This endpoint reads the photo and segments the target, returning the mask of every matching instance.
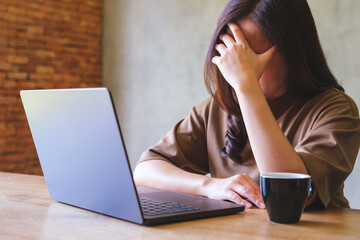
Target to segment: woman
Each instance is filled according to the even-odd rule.
[[[158,143],[143,153],[134,173],[136,185],[144,185],[208,197],[214,199],[229,200],[250,207],[254,204],[260,208],[265,208],[258,183],[260,173],[269,172],[297,172],[311,175],[315,191],[306,205],[337,208],[350,207],[343,193],[344,181],[352,171],[360,144],[360,121],[356,104],[344,91],[330,71],[320,45],[314,21],[306,0],[231,0],[226,6],[221,15],[209,49],[204,71],[206,85],[211,95],[191,110],[190,115],[180,122]],[[210,172],[211,177],[206,176]]]

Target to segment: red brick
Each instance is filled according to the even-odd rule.
[[[71,82],[75,83],[76,82],[80,83],[82,79],[80,76],[73,75],[69,74],[64,74],[63,77],[63,81],[66,82]]]
[[[17,20],[17,16],[14,14],[9,13],[5,12],[6,13],[1,13],[1,18],[7,21],[10,21],[15,22]]]
[[[23,64],[25,64],[29,62],[29,58],[27,56],[13,55],[8,55],[7,59],[8,63]]]
[[[10,6],[8,8],[8,12],[16,15],[26,15],[27,13],[26,9],[18,7]]]
[[[44,58],[54,58],[56,55],[54,51],[40,50],[36,50],[35,53],[36,56]]]
[[[28,73],[24,72],[10,72],[9,74],[8,72],[8,77],[11,79],[27,79],[28,75]]]
[[[29,64],[26,65],[21,65],[17,66],[17,69],[22,72],[28,72],[26,73],[35,72],[35,67],[37,67],[32,64],[31,65]]]
[[[9,70],[11,68],[11,64],[1,61],[0,62],[0,70]]]
[[[26,28],[28,34],[32,34],[38,36],[38,34],[43,34],[44,32],[44,27],[40,26],[28,26],[27,29]]]
[[[45,74],[50,73],[54,73],[54,69],[53,67],[45,66],[37,66],[36,68],[36,72],[41,73],[47,73]]]
[[[0,7],[0,12],[5,12],[7,9],[5,5],[1,4]]]
[[[4,86],[10,90],[11,88],[15,93],[15,95],[19,93],[20,90],[25,89],[32,89],[36,88],[37,85],[36,82],[24,81],[16,81],[18,82],[12,81],[8,81],[4,83]],[[12,89],[13,88],[17,88],[16,89]]]
[[[33,73],[35,74],[30,74],[30,79],[34,81],[38,81],[49,80],[51,79],[51,75],[47,74],[43,74]]]
[[[52,50],[56,52],[61,52],[63,50],[63,46],[60,44],[53,42],[46,42],[46,49]]]
[[[17,152],[17,146],[15,145],[9,145],[3,148],[0,148],[0,154],[2,155],[9,154],[13,154]]]
[[[19,99],[15,96],[6,97],[2,96],[0,96],[0,102],[1,106],[3,104],[8,106],[11,105],[15,105],[20,103]]]

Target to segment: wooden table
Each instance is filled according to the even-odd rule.
[[[147,227],[127,222],[56,202],[49,197],[44,178],[40,176],[6,173],[0,173],[0,239],[107,239],[154,239],[158,240],[165,239],[294,239],[360,239],[360,210],[342,210],[308,211],[303,214],[300,223],[288,225],[270,223],[266,211],[259,209],[250,209],[238,214],[234,215],[163,225],[152,227]]]

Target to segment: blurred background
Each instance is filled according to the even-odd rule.
[[[131,164],[133,168],[144,150],[154,144],[177,122],[187,115],[191,107],[199,102],[208,95],[203,82],[203,66],[207,50],[219,15],[227,0],[39,0],[0,0],[0,171],[38,174],[42,173],[19,96],[19,90],[26,89],[88,87],[106,86],[111,90],[125,140]],[[358,58],[360,51],[360,0],[308,0],[314,16],[324,51],[333,72],[350,96],[360,105],[360,62]],[[360,209],[360,190],[357,186],[360,176],[359,156],[357,163],[345,186],[345,194],[350,201],[351,207]]]

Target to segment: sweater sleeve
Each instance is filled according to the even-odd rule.
[[[201,174],[207,174],[209,171],[209,164],[207,159],[206,128],[206,121],[208,114],[208,110],[211,100],[210,96],[203,101],[191,109],[190,113],[187,117],[180,121],[155,145],[146,150],[141,156],[138,164],[142,162],[154,160],[163,160],[171,163],[180,168],[190,172]]]
[[[336,195],[343,190],[345,180],[353,170],[360,143],[360,122],[358,110],[355,103],[351,98],[344,94],[336,94],[325,100],[321,103],[316,103],[322,106],[314,116],[311,128],[295,148],[302,159],[309,173],[316,188],[319,197],[324,207],[340,207],[338,206],[328,206],[331,199],[336,198]]]

